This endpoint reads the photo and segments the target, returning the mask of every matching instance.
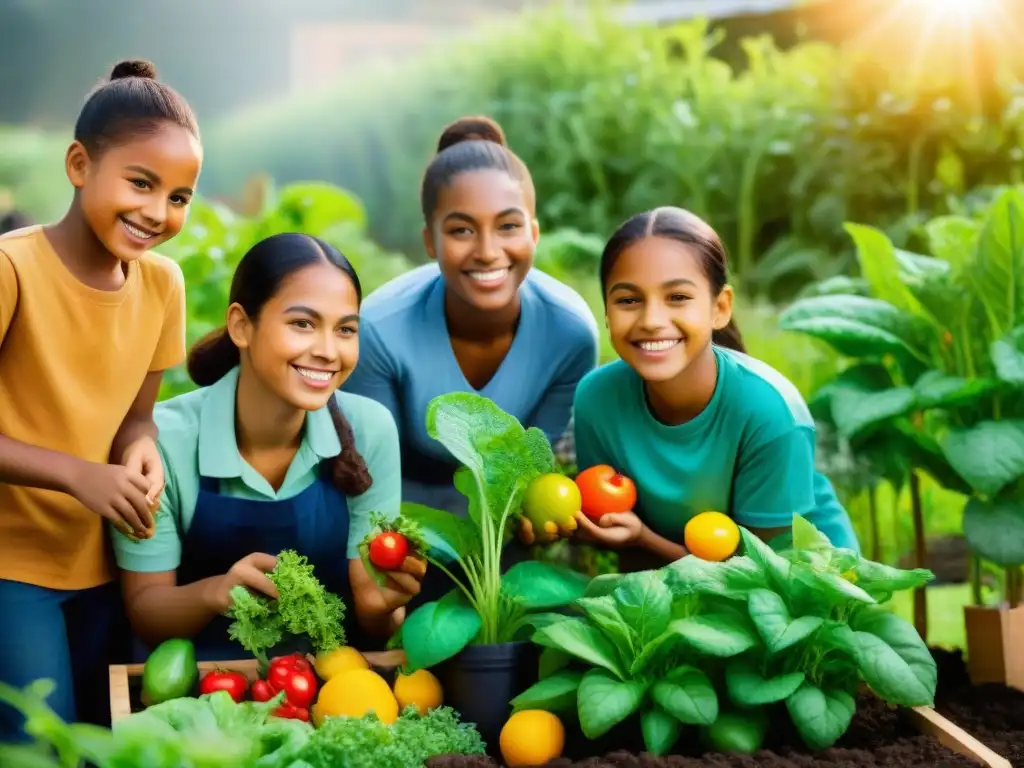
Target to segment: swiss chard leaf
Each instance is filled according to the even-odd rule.
[[[942,443],[942,449],[950,464],[979,494],[993,497],[1009,484],[1024,475],[1024,420],[982,421],[968,428],[951,430]]]
[[[428,434],[443,445],[458,461],[472,472],[482,493],[482,510],[497,522],[506,509],[517,511],[522,494],[529,482],[540,475],[555,470],[554,454],[544,434],[536,428],[524,429],[518,420],[503,411],[489,399],[475,393],[455,392],[435,397],[428,406],[426,420]]]
[[[783,591],[788,587],[790,574],[790,563],[754,534],[742,526],[740,530],[745,555],[761,568],[767,576],[767,585],[779,591]]]
[[[1014,498],[1008,498],[987,502],[977,498],[969,498],[964,509],[963,524],[964,535],[972,549],[980,556],[1004,567],[1024,564],[1024,502]]]
[[[668,585],[676,596],[691,594],[713,594],[744,601],[749,590],[766,586],[766,575],[759,565],[747,556],[734,556],[722,562],[708,561],[689,555],[666,566]]]
[[[439,547],[445,554],[452,554],[462,558],[468,558],[476,555],[480,549],[480,537],[471,521],[446,511],[411,502],[403,502],[401,508],[401,516],[416,524],[428,547]]]
[[[578,600],[576,604],[587,616],[616,646],[622,659],[632,661],[641,645],[635,629],[627,624],[617,610],[615,601],[611,594],[598,597],[589,597]]]

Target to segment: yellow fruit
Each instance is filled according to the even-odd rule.
[[[443,702],[443,691],[439,681],[432,673],[425,669],[420,669],[409,675],[397,674],[394,687],[394,692],[400,712],[410,705],[415,706],[421,715],[425,715],[427,711],[441,706]]]
[[[711,561],[722,561],[732,556],[737,549],[740,541],[739,528],[730,517],[720,512],[708,511],[696,515],[687,522],[684,531],[684,541],[686,549],[693,555],[701,559]]]
[[[340,672],[326,682],[320,690],[315,706],[317,719],[345,716],[360,718],[373,711],[383,723],[392,724],[397,720],[399,713],[398,703],[387,682],[377,673],[368,669],[353,669]]]
[[[557,473],[548,473],[535,478],[528,486],[523,498],[522,507],[523,513],[530,521],[536,531],[542,530],[552,535],[556,535],[560,528],[569,531],[575,530],[577,523],[574,515],[581,509],[582,499],[579,488],[571,478]]]
[[[363,656],[354,648],[344,646],[325,653],[318,653],[315,659],[314,666],[317,674],[322,680],[327,681],[342,671],[353,669],[369,669],[369,664]]]
[[[520,766],[537,766],[560,757],[564,748],[565,734],[564,727],[558,716],[543,710],[522,710],[512,715],[503,727],[499,737],[500,750],[508,768],[516,768]]]

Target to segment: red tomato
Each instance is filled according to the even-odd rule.
[[[271,700],[275,695],[273,691],[265,680],[257,680],[252,683],[251,692],[253,700],[257,702],[266,702]]]
[[[632,511],[635,506],[637,497],[635,485],[631,479],[619,473],[609,465],[595,465],[579,473],[576,478],[576,483],[580,490],[582,501],[581,510],[590,519],[596,521],[606,514]]]
[[[395,532],[384,532],[375,537],[370,543],[369,556],[371,563],[382,570],[394,570],[400,567],[407,555],[408,549],[408,542],[404,536]]]
[[[200,695],[212,693],[219,690],[227,691],[236,704],[242,702],[249,687],[247,678],[241,673],[218,669],[210,672],[203,676],[199,688]]]
[[[287,702],[296,707],[307,708],[314,702],[317,691],[317,683],[316,678],[308,662],[304,659],[296,661],[292,656],[274,660],[270,665],[267,674],[267,681],[272,691],[276,694],[284,691]]]

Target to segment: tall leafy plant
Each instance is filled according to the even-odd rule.
[[[461,465],[454,475],[454,487],[468,499],[468,515],[463,518],[447,511],[407,502],[402,505],[402,517],[415,522],[430,547],[425,554],[431,565],[443,571],[457,587],[439,600],[423,604],[409,615],[393,642],[405,648],[407,667],[413,670],[432,666],[457,654],[470,643],[495,644],[514,640],[528,627],[530,611],[558,608],[583,595],[588,579],[570,569],[542,562],[521,562],[502,574],[501,554],[511,535],[511,523],[518,517],[523,494],[532,480],[555,469],[555,457],[545,434],[536,427],[527,428],[488,399],[475,393],[451,393],[436,397],[428,406],[426,418],[427,433],[444,446]]]
[[[1019,600],[1019,567],[1024,561],[1024,404],[1021,394],[1024,384],[1024,191],[1004,188],[979,218],[949,216],[932,219],[925,226],[930,256],[898,249],[879,229],[857,224],[845,225],[855,244],[868,295],[840,292],[804,298],[791,305],[780,317],[780,327],[824,340],[851,361],[816,397],[842,436],[906,457],[912,470],[925,470],[947,488],[967,494],[963,523],[965,537],[976,555],[1006,568],[1009,600]]]

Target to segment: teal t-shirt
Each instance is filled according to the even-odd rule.
[[[327,406],[307,414],[300,445],[281,486],[277,490],[242,458],[238,450],[235,429],[235,398],[239,368],[235,368],[214,384],[158,403],[153,416],[159,430],[158,448],[164,464],[165,484],[153,537],[135,543],[111,527],[115,558],[121,569],[138,572],[174,571],[180,564],[183,540],[193,520],[201,476],[218,478],[220,493],[231,497],[271,501],[293,498],[319,478],[321,463],[338,455],[342,447]],[[370,529],[370,514],[376,511],[394,519],[399,514],[401,502],[401,472],[398,430],[389,410],[372,399],[340,391],[334,395],[353,432],[356,447],[366,464],[373,481],[370,489],[357,496],[347,496],[350,522],[348,546],[337,557],[352,559],[359,557],[358,546]]]
[[[794,513],[804,515],[837,546],[860,550],[849,516],[837,500],[830,482],[815,469],[816,426],[798,390],[775,369],[749,356],[715,346],[718,374],[715,391],[707,407],[691,421],[672,427],[659,422],[649,410],[641,377],[623,361],[610,362],[587,375],[579,384],[574,402],[576,452],[579,470],[605,463],[631,477],[638,488],[637,514],[659,535],[681,544],[686,521],[702,511],[727,512],[738,524],[751,528],[789,527]]]

